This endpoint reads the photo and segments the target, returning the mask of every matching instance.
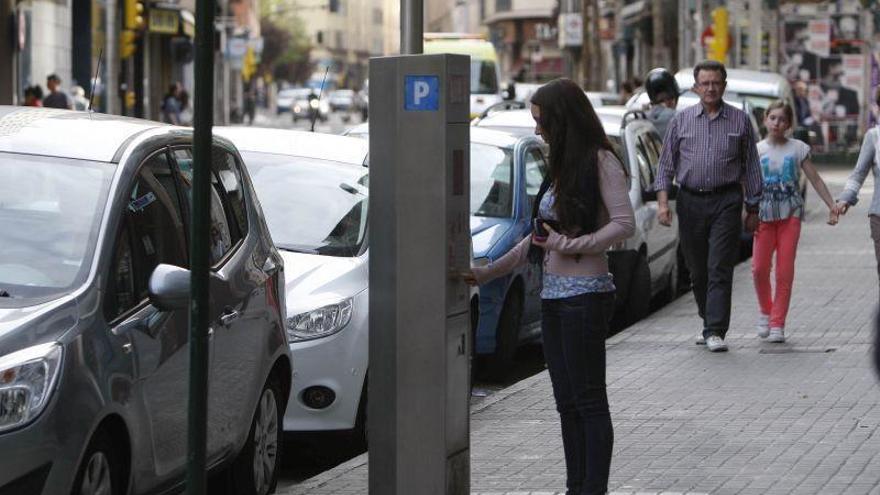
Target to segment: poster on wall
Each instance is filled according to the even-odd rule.
[[[856,149],[859,143],[858,130],[864,115],[866,92],[865,69],[869,59],[865,43],[861,38],[858,15],[847,12],[846,14],[829,14],[825,17],[788,15],[783,26],[783,61],[780,71],[790,82],[803,103],[796,110],[799,116],[815,137],[813,145],[817,151],[838,151]]]

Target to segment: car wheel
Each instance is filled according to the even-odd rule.
[[[100,431],[91,441],[77,473],[71,495],[119,495],[123,493],[124,478],[120,456],[116,454],[115,449],[108,435]]]
[[[273,375],[263,389],[252,422],[247,440],[234,462],[231,470],[233,494],[242,495],[265,495],[272,492],[276,485],[280,457],[282,429],[280,421],[283,415],[281,393],[282,388]]]
[[[644,318],[648,313],[650,309],[651,291],[651,279],[650,270],[646,258],[642,253],[637,258],[634,266],[630,283],[626,305],[624,324],[628,326],[633,324]]]
[[[521,325],[523,303],[521,291],[515,287],[509,292],[503,305],[496,334],[496,351],[486,358],[486,377],[493,381],[501,381],[509,372],[513,364],[518,342],[519,332]]]

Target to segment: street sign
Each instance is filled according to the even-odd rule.
[[[439,108],[439,76],[413,76],[407,75],[405,78],[405,90],[404,109],[407,111],[437,111]]]
[[[564,13],[559,15],[559,48],[577,47],[582,45],[583,39],[583,32],[582,17],[581,13]]]

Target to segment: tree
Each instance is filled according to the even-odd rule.
[[[301,20],[293,10],[292,6],[281,5],[277,2],[261,2],[261,32],[263,39],[263,49],[259,71],[261,75],[271,74],[275,80],[285,80],[291,82],[305,82],[311,72],[310,56],[311,45]]]

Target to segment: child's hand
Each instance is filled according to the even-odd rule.
[[[837,224],[839,220],[839,217],[841,213],[840,209],[838,205],[834,205],[829,211],[829,217],[827,223],[832,226]]]

